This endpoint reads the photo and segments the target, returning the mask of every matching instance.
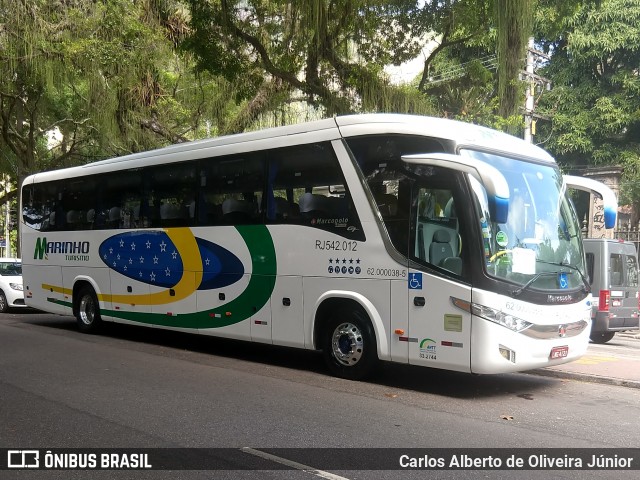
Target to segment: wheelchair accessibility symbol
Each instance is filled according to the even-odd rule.
[[[560,289],[567,289],[569,285],[568,284],[568,280],[567,275],[565,272],[562,272],[558,273],[558,285]]]
[[[408,281],[409,289],[422,289],[422,273],[410,273],[410,275]]]

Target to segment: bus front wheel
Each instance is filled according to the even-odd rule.
[[[353,311],[345,317],[329,320],[324,330],[323,349],[323,356],[332,374],[339,377],[352,380],[360,380],[371,374],[378,360],[375,336],[370,322],[359,311]]]
[[[76,317],[78,325],[80,331],[86,333],[95,333],[100,329],[101,320],[98,301],[94,290],[90,287],[83,287],[79,292],[79,298],[76,313]]]

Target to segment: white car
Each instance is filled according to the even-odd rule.
[[[0,258],[0,313],[6,313],[9,308],[18,307],[26,307],[23,291],[22,269],[21,260],[13,258]]]

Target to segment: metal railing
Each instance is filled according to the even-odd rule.
[[[636,247],[636,251],[639,251],[640,245],[640,224],[635,226],[628,224],[619,224],[614,231],[614,238],[634,242]]]

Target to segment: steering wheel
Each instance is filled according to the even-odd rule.
[[[508,253],[510,253],[513,251],[511,250],[501,250],[496,253],[489,258],[489,261],[492,262],[499,257],[500,257]]]

